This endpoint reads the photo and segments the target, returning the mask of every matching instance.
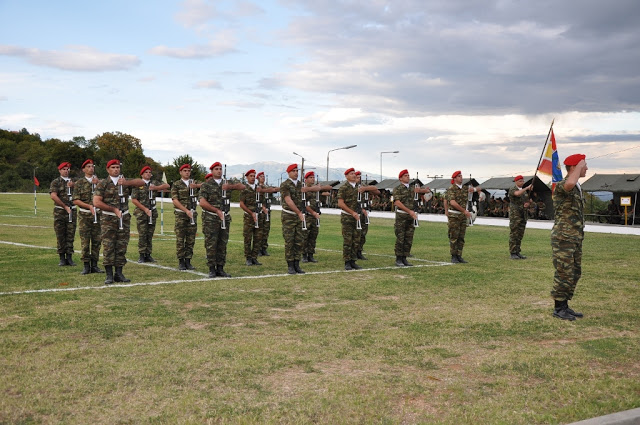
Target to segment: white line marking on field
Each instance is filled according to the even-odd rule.
[[[49,229],[52,227],[48,226],[44,226],[28,225],[22,225],[10,224],[0,223],[0,225],[4,226],[13,227],[17,227],[36,228]]]
[[[143,286],[152,286],[173,284],[197,282],[218,281],[225,280],[223,281],[258,279],[271,278],[294,277],[299,275],[291,275],[284,273],[282,274],[274,274],[251,276],[244,276],[228,278],[214,278],[192,279],[135,283],[123,284],[117,284],[97,286],[64,288],[58,288],[18,291],[12,292],[0,292],[0,296],[11,295],[17,295],[37,293],[45,293],[90,290],[99,290],[117,288],[125,288]],[[311,272],[306,272],[305,275],[309,276],[340,273],[360,273],[383,270],[397,270],[401,268],[394,266],[389,266],[385,267],[368,268],[352,271],[338,270]],[[437,264],[421,265],[417,265],[410,268],[450,266],[452,264],[442,262]]]

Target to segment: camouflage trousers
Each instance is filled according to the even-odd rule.
[[[130,236],[130,226],[131,218],[130,214],[123,214],[123,229],[119,230],[119,217],[108,215],[103,213],[101,219],[101,238],[103,250],[103,264],[106,266],[123,266],[127,263],[126,254]]]
[[[197,232],[197,213],[194,213],[194,224],[191,224],[191,220],[187,214],[175,211],[175,225],[176,243],[177,259],[189,259],[193,258],[193,249],[195,244],[195,240]]]
[[[226,229],[221,229],[222,222],[217,215],[204,212],[202,222],[204,238],[204,243],[206,254],[208,267],[213,267],[217,265],[224,266],[226,262],[227,247],[231,222],[231,216],[227,215],[225,219],[225,225]]]
[[[370,225],[366,224],[366,219],[364,215],[362,215],[361,218],[361,227],[362,227],[361,231],[361,235],[359,243],[358,251],[362,251],[364,246],[366,242],[366,236],[368,232],[368,228],[369,226]]]
[[[158,215],[157,209],[152,209],[152,224],[149,224],[149,216],[143,213],[136,214],[136,223],[139,236],[138,243],[138,250],[139,254],[146,254],[150,255],[152,252],[152,241],[156,226]]]
[[[559,301],[572,300],[577,283],[581,276],[582,245],[582,241],[564,240],[552,237],[551,242],[554,268],[555,266],[554,285],[551,294],[554,300]]]
[[[101,226],[100,222],[101,218],[101,213],[98,213],[98,223],[94,223],[94,215],[90,213],[79,212],[78,221],[79,237],[80,235],[82,250],[82,255],[81,260],[85,263],[93,261],[97,263],[99,259],[99,255],[101,242]]]
[[[281,217],[283,238],[285,242],[285,255],[286,261],[300,261],[302,254],[303,235],[302,223],[297,214],[293,214],[285,212],[282,212]]]
[[[396,239],[395,246],[395,256],[409,256],[412,246],[415,230],[413,218],[409,214],[405,214],[396,212],[394,227]]]
[[[307,231],[303,231],[303,246],[302,251],[303,255],[315,254],[316,243],[319,232],[319,227],[318,227],[316,218],[310,215],[306,215]]]
[[[450,245],[450,256],[461,256],[464,247],[467,224],[467,218],[463,213],[457,214],[448,213],[448,234]]]
[[[515,254],[520,253],[521,249],[521,242],[523,238],[525,231],[527,220],[524,216],[524,211],[519,213],[514,211],[513,213],[510,213],[510,224],[509,247],[510,253]]]
[[[269,217],[269,221],[266,220],[266,214],[259,214],[259,221],[260,231],[259,229],[261,245],[259,249],[268,249],[268,241],[271,225],[271,217]]]
[[[361,230],[356,228],[356,220],[351,215],[341,214],[341,222],[343,241],[343,260],[346,261],[357,260],[357,252],[359,251],[361,235]]]
[[[73,254],[74,250],[74,242],[77,218],[77,212],[75,206],[72,210],[72,222],[69,222],[69,215],[64,209],[58,208],[54,208],[54,229],[57,241],[57,254]]]
[[[243,224],[243,229],[244,251],[245,258],[257,258],[259,252],[262,247],[262,242],[260,238],[260,228],[256,228],[255,225],[254,215],[252,213],[251,215],[244,213]]]

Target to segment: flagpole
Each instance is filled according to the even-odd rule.
[[[161,235],[164,235],[164,191],[161,191]],[[163,183],[167,183],[166,176],[165,172],[163,170],[163,174],[162,179]]]
[[[34,181],[34,215],[37,215],[37,192],[36,177],[35,172],[37,167],[35,167],[33,171]]]
[[[555,119],[555,117],[552,121],[545,143],[540,156],[539,160],[535,169],[534,175],[532,179],[532,184],[536,183],[535,182],[535,179],[537,175],[537,172],[547,147],[548,143],[553,127]]]

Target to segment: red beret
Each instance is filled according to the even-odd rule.
[[[453,185],[454,181],[454,180],[457,176],[461,174],[461,171],[459,170],[457,171],[456,171],[452,174],[452,178],[451,182]]]
[[[407,169],[403,169],[405,170],[400,171],[398,178],[402,178],[403,175],[408,174],[409,174],[408,170]]]
[[[359,171],[357,171],[355,172],[356,176],[361,175],[361,172]]]
[[[221,168],[222,164],[219,162],[215,162],[208,168],[212,169],[216,167],[216,166],[220,166]]]
[[[147,170],[151,171],[151,167],[149,166],[145,166],[141,169],[140,174],[141,175],[143,175]]]
[[[179,169],[179,171],[182,171],[184,169],[191,169],[191,165],[189,164],[183,164]]]
[[[254,174],[257,172],[253,169],[251,169],[249,170],[245,173],[245,176],[249,176],[248,175],[253,173]]]
[[[264,173],[262,170],[261,172],[257,173],[256,177],[258,177],[265,174]]]
[[[111,159],[113,160],[108,161],[106,167],[107,168],[111,167],[113,165],[120,165],[120,161],[116,159]]]
[[[61,170],[61,169],[66,167],[71,168],[71,164],[68,162],[62,162],[58,167],[59,170]]]
[[[287,172],[290,172],[296,169],[297,169],[297,164],[290,164],[287,168]]]
[[[314,172],[312,171],[310,171],[305,174],[305,179],[310,177],[313,176],[314,176]]]
[[[212,173],[208,173],[205,177],[205,180],[213,177],[213,174]]]
[[[564,164],[568,166],[573,166],[577,165],[580,161],[586,159],[586,156],[582,154],[573,154],[565,159]]]
[[[344,172],[344,174],[345,176],[349,174],[350,172],[354,172],[355,170],[354,168],[350,168],[348,169]]]
[[[521,175],[517,175],[519,176],[514,177],[513,181],[523,180],[523,176]]]
[[[92,160],[90,159],[85,160],[82,164],[81,169],[85,167],[88,164],[94,164]]]

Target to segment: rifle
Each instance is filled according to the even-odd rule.
[[[317,191],[316,194],[316,203],[314,209],[315,212],[319,215],[321,214],[320,205],[321,207],[320,195],[320,191]],[[316,219],[317,223],[317,227],[320,227],[320,221],[319,217]]]
[[[272,198],[272,194],[270,193],[266,193],[265,196],[265,206],[267,210],[265,221],[268,222],[270,221],[270,215]]]
[[[256,229],[259,228],[258,215],[260,214],[262,207],[262,203],[260,193],[258,190],[259,185],[256,181],[255,186],[255,190],[256,194],[255,201],[256,199],[255,214],[255,224],[254,226]]]
[[[150,209],[151,211],[151,215],[149,216],[149,220],[148,224],[152,225],[153,223],[153,209],[155,209],[156,201],[155,197],[152,190],[150,189],[151,183],[150,181],[149,186],[149,193],[148,191]]]
[[[120,212],[121,210],[121,215],[119,219],[119,230],[123,230],[123,219],[122,214],[124,211],[124,206],[126,202],[128,202],[127,196],[126,198],[124,194],[124,189],[122,184],[118,184],[119,206]],[[120,173],[119,178],[119,179],[123,179],[125,177],[121,174]],[[121,162],[121,166],[122,168],[122,164]]]
[[[67,184],[67,193],[68,199],[71,205],[70,206],[69,219],[69,223],[73,222],[73,198],[72,191],[70,186],[68,186],[68,181]]]
[[[356,208],[355,212],[357,213],[359,217],[356,222],[356,229],[358,230],[362,230],[361,218],[360,218],[362,214],[362,195],[360,191],[358,191],[357,198]],[[359,185],[356,185],[356,191],[359,187]]]
[[[306,216],[306,206],[307,208],[306,192],[302,191],[301,194],[301,201],[299,207],[300,211],[301,211],[303,216],[302,221],[302,230],[307,231]],[[301,169],[300,173],[302,174],[300,178],[302,183],[301,184],[303,190],[306,186],[304,178],[304,158],[302,158]]]
[[[228,196],[227,191],[223,189],[222,194],[223,206],[222,204],[223,218],[221,224],[221,229],[226,230],[226,216],[230,210],[230,200]],[[222,184],[223,186],[227,184],[226,171],[226,165],[225,163],[224,168]]]
[[[467,218],[468,226],[473,226],[476,218],[478,209],[477,206],[477,201],[474,201],[474,196],[475,192],[469,192],[468,195],[467,210],[471,213],[471,217]]]
[[[98,209],[94,206],[94,219],[93,223],[96,224],[98,223],[97,214]],[[93,182],[91,185],[91,191],[92,199],[95,192],[96,185]]]
[[[414,220],[414,227],[419,227],[419,223],[417,215],[420,212],[422,204],[422,200],[419,193],[415,192],[415,189],[414,192],[414,212],[416,213],[416,217]],[[414,188],[416,188],[420,189],[421,185],[417,182],[418,178],[418,172],[416,175],[416,182],[414,186]]]
[[[190,222],[191,226],[196,224],[194,216],[195,214],[196,209],[197,201],[195,194],[195,189],[191,187],[191,183],[192,185],[194,180],[190,179],[188,180],[189,190],[189,195],[190,199],[189,202],[190,210],[192,214]]]

